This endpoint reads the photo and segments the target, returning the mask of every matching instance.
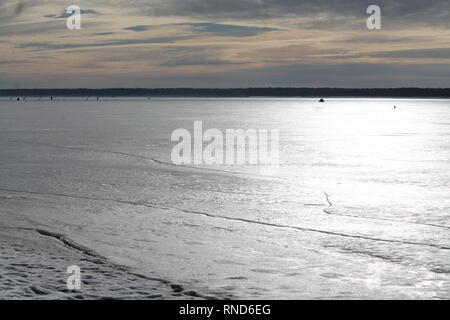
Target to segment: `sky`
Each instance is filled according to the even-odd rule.
[[[195,88],[290,87],[450,87],[450,8],[448,0],[333,0],[108,0],[0,0],[0,88],[96,88],[119,87],[134,88],[191,87]],[[68,30],[66,8],[75,4],[82,9],[80,30]],[[370,15],[366,11],[370,4],[381,7],[381,30],[368,30],[366,22]]]

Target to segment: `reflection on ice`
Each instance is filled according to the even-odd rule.
[[[0,212],[2,224],[18,224],[63,234],[119,264],[130,266],[141,274],[154,275],[196,288],[210,295],[228,294],[238,298],[448,298],[450,293],[450,266],[449,199],[450,102],[445,100],[400,100],[328,99],[325,105],[311,99],[235,99],[181,100],[159,99],[151,103],[139,101],[75,101],[69,102],[29,101],[19,105],[14,102],[0,102]],[[205,126],[224,130],[228,128],[280,129],[280,169],[271,175],[253,165],[174,165],[171,161],[171,133],[178,128],[189,127],[195,120],[202,120]]]

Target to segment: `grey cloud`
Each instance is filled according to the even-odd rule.
[[[65,25],[61,25],[61,23],[57,21],[45,21],[47,22],[29,23],[21,23],[11,24],[0,26],[0,36],[10,36],[23,35],[46,34],[51,33],[51,32],[65,28]]]
[[[373,57],[389,58],[402,59],[450,59],[450,48],[435,48],[433,49],[417,49],[407,50],[387,51],[368,54],[368,56]]]
[[[0,60],[0,65],[18,64],[32,63],[30,61],[26,60]]]
[[[313,19],[309,22],[317,27],[332,25],[337,23],[344,24],[348,21],[364,21],[367,16],[366,11],[368,6],[374,4],[373,0],[279,0],[230,0],[226,1],[220,0],[192,0],[188,1],[170,0],[136,0],[136,6],[140,13],[157,16],[185,16],[206,19],[244,19],[251,20],[269,18],[282,18],[288,16],[301,18],[316,18],[325,14],[328,18],[324,20]],[[382,13],[386,26],[407,23],[434,25],[441,24],[449,25],[450,12],[448,8],[448,0],[399,0],[395,1],[387,0],[379,0],[375,3],[382,8]]]
[[[61,19],[65,19],[71,16],[72,16],[73,13],[70,13],[64,12],[59,15],[54,15],[52,14],[44,16],[47,18]],[[81,14],[85,15],[89,14],[96,15],[103,15],[103,14],[95,10],[88,10],[80,9]]]
[[[273,31],[277,31],[281,29],[251,26],[245,26],[230,24],[223,24],[208,22],[210,23],[186,23],[170,24],[155,26],[138,25],[124,28],[124,30],[128,30],[137,32],[141,32],[159,27],[170,26],[187,26],[192,28],[194,32],[199,33],[204,33],[211,34],[216,36],[233,37],[245,37],[254,36],[263,33]]]
[[[247,63],[241,62],[235,62],[228,60],[226,60],[210,57],[203,55],[190,55],[186,56],[180,56],[174,57],[170,59],[163,63],[164,66],[174,67],[179,66],[214,66],[235,65],[242,65]]]
[[[244,26],[228,24],[208,23],[192,23],[188,24],[183,24],[190,26],[197,32],[203,32],[212,34],[218,36],[222,36],[245,37],[254,36],[262,33],[280,30],[273,28],[268,28],[249,26]]]
[[[327,58],[337,59],[342,60],[348,59],[367,58],[367,57],[374,58],[383,58],[392,60],[397,59],[401,60],[408,59],[435,59],[450,59],[450,48],[435,48],[433,49],[416,49],[404,50],[384,51],[354,54],[342,52],[341,54],[333,55],[328,55],[325,53]]]
[[[178,73],[154,74],[145,72],[139,73],[134,72],[127,74],[120,72],[117,76],[97,74],[86,74],[73,75],[68,79],[66,74],[31,74],[25,78],[17,74],[1,74],[0,79],[9,79],[8,83],[19,83],[23,87],[32,87],[39,83],[43,87],[115,87],[231,87],[304,86],[308,87],[315,86],[342,87],[447,87],[450,74],[450,64],[444,64],[420,65],[416,64],[379,64],[299,64],[288,66],[280,66],[240,69],[232,69],[218,73],[199,74],[195,73]],[[6,82],[1,86],[8,86]]]
[[[91,38],[97,36],[103,36],[117,34],[116,32],[97,32],[93,33],[80,35],[77,35],[78,40],[79,39],[84,38]],[[72,38],[73,40],[73,36],[71,35],[66,35],[64,36],[63,36],[58,37],[62,39],[65,38]]]
[[[69,43],[65,44],[51,43],[40,42],[24,43],[16,46],[16,48],[29,48],[34,49],[38,51],[47,50],[58,50],[78,48],[93,48],[98,47],[121,46],[128,45],[147,44],[173,43],[177,41],[184,40],[192,38],[187,36],[174,36],[170,37],[159,37],[144,39],[123,39],[107,41],[103,42],[85,43]]]
[[[102,63],[90,62],[88,63],[80,64],[76,66],[76,68],[87,69],[100,69],[104,68],[104,65]]]
[[[116,47],[100,53],[102,62],[116,62],[121,61],[131,63],[140,63],[148,65],[150,60],[153,64],[156,60],[159,65],[168,67],[189,66],[208,66],[241,65],[247,64],[243,62],[232,61],[221,57],[221,47],[208,48],[202,47],[166,46],[162,45],[157,47],[135,48],[130,48]]]
[[[221,54],[220,53],[221,47],[208,48],[202,47],[166,46],[162,45],[157,47],[137,48],[128,48],[116,47],[102,53],[101,61],[105,62],[114,61],[136,62],[148,64],[151,61],[161,61],[160,65],[172,67],[179,66],[192,66],[203,65],[207,66],[216,65],[221,65],[244,64],[220,58]]]
[[[22,13],[28,3],[24,1],[20,0],[12,1],[4,0],[0,0],[0,22],[4,20],[8,20],[14,18]]]
[[[152,27],[150,26],[138,25],[140,26],[135,26],[123,28],[123,30],[128,30],[138,32],[140,32],[152,29]]]
[[[316,63],[305,64],[299,63],[297,64],[233,70],[221,73],[220,77],[225,86],[233,86],[233,83],[238,83],[242,86],[309,86],[352,87],[400,87],[407,86],[430,87],[447,87],[450,74],[450,64],[411,64],[379,63],[375,64],[365,63],[332,64]],[[205,76],[201,75],[195,81],[203,81],[202,77],[207,77],[210,83],[215,83],[216,75],[210,74]],[[201,83],[206,86],[208,81]]]
[[[101,36],[108,35],[117,34],[114,32],[99,32],[91,34],[95,36]]]
[[[423,43],[429,40],[429,37],[423,36],[416,36],[412,35],[404,36],[397,36],[385,33],[370,32],[372,33],[366,33],[362,35],[353,36],[349,37],[344,37],[339,39],[327,41],[325,42],[331,42],[340,44],[345,43],[398,43],[396,44],[405,43]]]

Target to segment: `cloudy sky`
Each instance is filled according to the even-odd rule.
[[[0,0],[0,88],[196,87],[304,86],[309,87],[399,87],[408,86],[431,87],[450,87],[450,8],[448,0],[333,0],[60,0]],[[366,26],[367,7],[373,3],[382,8],[382,30],[369,31]],[[65,9],[71,5],[78,5],[82,10],[82,30],[67,30]]]

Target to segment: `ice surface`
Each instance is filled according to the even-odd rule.
[[[142,101],[136,99],[100,101],[0,101],[0,213],[3,226],[17,225],[63,234],[77,243],[98,252],[112,263],[129,267],[143,275],[163,278],[217,297],[252,298],[338,298],[450,298],[450,201],[449,192],[450,170],[450,100],[327,99],[325,105],[309,99],[156,99]],[[277,173],[266,174],[256,166],[202,166],[191,168],[170,165],[171,133],[178,128],[193,130],[193,121],[203,121],[204,128],[231,129],[280,129],[281,168]]]

